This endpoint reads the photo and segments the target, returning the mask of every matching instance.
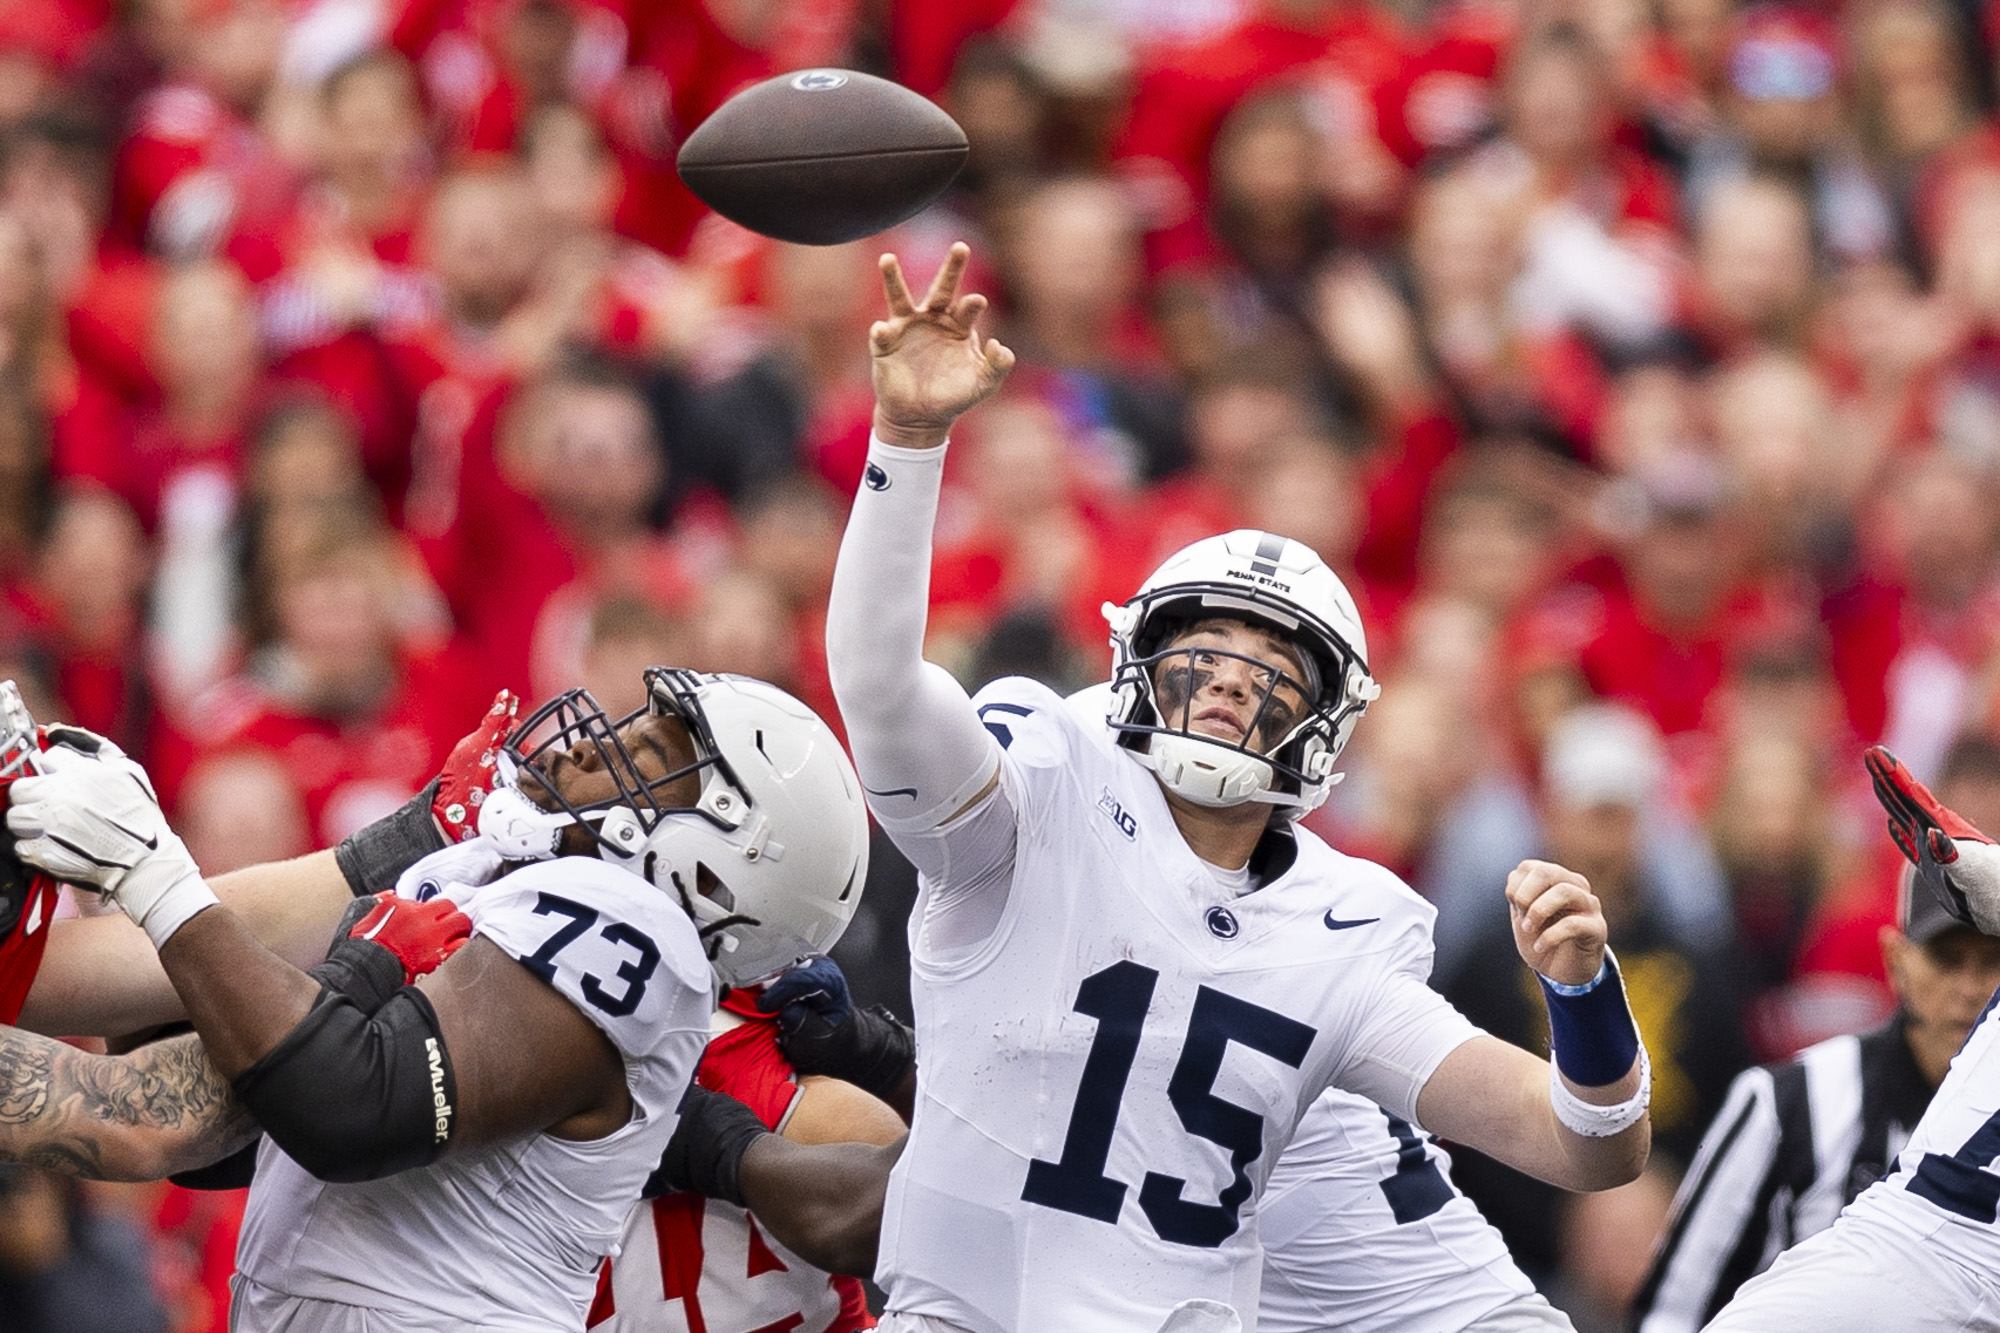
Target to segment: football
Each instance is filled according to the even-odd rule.
[[[825,68],[792,72],[757,84],[731,97],[688,136],[677,156],[678,173],[695,195],[720,214],[752,230],[780,240],[812,245],[836,245],[878,233],[920,212],[946,189],[965,161],[969,149],[963,131],[947,113],[926,98],[898,84],[857,71]]]

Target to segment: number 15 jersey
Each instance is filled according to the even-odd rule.
[[[1419,1090],[1446,1054],[1479,1032],[1427,986],[1433,910],[1384,868],[1343,856],[1301,830],[1255,890],[1238,896],[1184,842],[1153,774],[1113,741],[1099,689],[1065,700],[1032,681],[1001,680],[973,700],[1001,747],[999,807],[979,806],[944,831],[947,883],[924,882],[911,929],[921,1091],[908,1145],[889,1183],[878,1272],[893,1311],[936,1317],[983,1333],[1076,1328],[1154,1332],[1178,1302],[1197,1297],[1228,1302],[1253,1322],[1258,1290],[1257,1193],[1301,1116],[1325,1086],[1341,1086],[1411,1120]],[[1012,858],[992,888],[1006,897],[996,925],[981,939],[939,948],[930,929],[940,895]],[[1011,813],[1012,838],[991,836],[992,821]]]

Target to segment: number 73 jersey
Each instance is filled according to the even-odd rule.
[[[895,1311],[941,1318],[981,1333],[1062,1328],[1154,1332],[1177,1302],[1198,1297],[1229,1302],[1251,1322],[1258,1300],[1257,1198],[1275,1159],[1322,1088],[1340,1086],[1413,1120],[1417,1095],[1439,1061],[1478,1031],[1428,987],[1433,910],[1384,868],[1340,855],[1308,832],[1277,836],[1263,886],[1237,897],[1186,846],[1151,772],[1112,741],[1097,691],[1065,700],[1027,681],[993,684],[974,701],[1003,750],[1001,796],[1013,809],[1012,867],[998,924],[985,939],[949,950],[930,947],[927,917],[956,885],[925,883],[911,924],[921,1092],[909,1143],[890,1182],[878,1273]],[[989,872],[971,840],[946,862],[970,878]]]
[[[454,888],[452,896],[484,937],[560,993],[605,1034],[623,1062],[634,1113],[626,1125],[597,1140],[565,1140],[543,1132],[447,1155],[431,1165],[373,1181],[339,1185],[316,1180],[267,1141],[261,1151],[237,1259],[243,1274],[272,1292],[369,1310],[380,1325],[408,1331],[581,1329],[601,1259],[615,1249],[626,1219],[678,1121],[678,1104],[706,1045],[713,997],[711,972],[691,921],[674,900],[640,878],[592,857],[565,857],[523,867],[481,886]]]

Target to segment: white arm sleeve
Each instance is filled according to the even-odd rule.
[[[1002,902],[1014,851],[1011,803],[1002,788],[958,821],[952,819],[996,777],[1001,749],[979,719],[966,692],[947,671],[923,659],[933,530],[945,448],[910,450],[871,440],[867,468],[840,547],[828,608],[827,647],[830,678],[870,807],[897,844],[937,890],[1000,887],[992,897]],[[999,903],[988,903],[996,921]]]

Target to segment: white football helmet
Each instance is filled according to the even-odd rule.
[[[1294,540],[1252,529],[1199,540],[1168,558],[1125,605],[1105,604],[1114,655],[1110,724],[1170,790],[1201,805],[1226,806],[1252,801],[1278,805],[1295,819],[1321,804],[1336,781],[1332,766],[1365,708],[1380,692],[1367,669],[1365,636],[1356,604],[1342,582],[1309,546]],[[1180,718],[1165,717],[1155,689],[1155,668],[1174,651],[1168,646],[1179,628],[1212,615],[1235,616],[1276,630],[1303,653],[1308,681],[1267,675],[1258,715],[1270,709],[1281,687],[1288,685],[1306,700],[1306,712],[1263,753],[1250,748],[1250,737],[1234,743],[1188,730],[1189,701],[1183,701]]]
[[[727,986],[746,986],[767,979],[805,955],[825,952],[840,938],[858,903],[867,871],[869,828],[860,783],[836,736],[811,709],[782,690],[751,678],[655,667],[647,670],[648,705],[625,718],[610,720],[585,690],[560,695],[523,721],[501,761],[508,771],[480,811],[480,832],[512,860],[555,856],[564,829],[579,825],[591,833],[598,854],[674,895],[696,924],[718,979]],[[604,769],[618,779],[618,795],[578,808],[549,791],[559,810],[544,810],[521,793],[510,777],[584,741],[596,746]],[[647,713],[677,717],[688,729],[697,758],[687,766],[644,783],[620,733],[628,723]],[[656,793],[691,772],[699,774],[700,794],[692,806],[663,805]]]

